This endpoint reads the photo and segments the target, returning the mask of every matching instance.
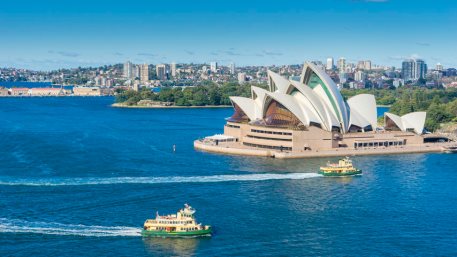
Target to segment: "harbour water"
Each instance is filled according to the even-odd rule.
[[[192,147],[193,139],[222,132],[224,118],[231,115],[232,109],[132,109],[110,108],[113,98],[75,98],[0,98],[0,256],[170,256],[251,256],[255,255],[288,256],[318,255],[329,256],[396,256],[413,255],[456,256],[457,252],[457,181],[454,177],[457,164],[457,155],[441,154],[426,154],[354,157],[354,164],[364,171],[363,176],[346,178],[326,178],[316,174],[319,166],[326,163],[328,159],[283,160],[210,154],[196,151]],[[161,238],[145,239],[138,235],[145,219],[155,216],[156,210],[163,214],[173,213],[186,202],[197,208],[197,218],[201,223],[214,225],[215,233],[212,238],[169,239]]]

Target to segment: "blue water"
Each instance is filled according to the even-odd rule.
[[[251,256],[255,255],[286,256],[318,255],[323,256],[425,256],[457,256],[457,204],[456,155],[432,154],[356,157],[355,162],[364,172],[363,176],[339,179],[319,177],[315,172],[328,159],[284,160],[209,154],[193,150],[193,139],[221,132],[225,118],[231,115],[232,109],[118,109],[108,107],[113,98],[12,98],[0,99],[0,256],[150,256]],[[197,208],[197,218],[201,223],[214,225],[216,232],[212,238],[171,239],[143,239],[138,234],[144,220],[154,216],[156,211],[164,214],[176,211],[186,202]],[[172,144],[176,144],[176,153],[172,151]]]

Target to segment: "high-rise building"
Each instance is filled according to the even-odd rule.
[[[216,73],[218,68],[218,66],[217,62],[211,62],[210,64],[210,68],[211,72]]]
[[[358,70],[362,70],[365,68],[365,64],[364,61],[358,61],[357,68]]]
[[[172,77],[176,77],[176,63],[174,62],[170,64],[171,68],[171,75]]]
[[[144,83],[149,81],[149,65],[145,63],[145,64],[140,65],[140,78],[141,82],[143,82]]]
[[[442,64],[441,63],[437,63],[436,66],[436,70],[439,71],[443,71],[444,68]]]
[[[344,72],[340,72],[339,75],[340,83],[344,83],[342,84],[346,83],[346,82],[348,79],[348,74]]]
[[[354,80],[360,82],[361,82],[365,81],[366,77],[365,73],[362,71],[361,70],[357,71],[354,75]]]
[[[334,59],[330,57],[331,58],[327,58],[326,67],[327,70],[332,70],[334,66]]]
[[[131,79],[129,78],[133,78],[133,64],[129,61],[128,60],[125,64],[124,62],[123,71],[124,78]]]
[[[346,67],[346,59],[342,57],[338,60],[338,69],[340,72],[344,72]]]
[[[137,78],[139,79],[141,77],[140,72],[140,65],[133,65],[133,76],[131,78],[137,79]]]
[[[164,64],[157,64],[156,66],[156,70],[157,78],[160,80],[165,80],[166,78],[166,65]]]
[[[231,75],[235,74],[235,63],[232,62],[232,64],[231,62],[229,67],[230,69],[230,74],[233,74]]]
[[[370,60],[365,60],[364,63],[364,70],[369,70],[367,71],[371,70],[372,67],[371,62]]]
[[[133,85],[133,90],[138,92],[140,89],[140,85],[138,81],[135,81]]]
[[[414,80],[413,75],[413,70],[414,60],[406,60],[402,62],[402,77],[405,81]]]
[[[360,70],[364,70],[368,71],[372,69],[372,65],[370,60],[361,60],[363,61],[358,61],[357,68],[358,69]]]
[[[408,60],[403,61],[402,66],[402,76],[405,81],[413,80],[417,80],[421,78],[425,78],[425,76],[427,72],[427,67],[426,62],[420,59],[410,59]]]
[[[238,73],[238,81],[241,85],[242,84],[246,81],[246,73]]]

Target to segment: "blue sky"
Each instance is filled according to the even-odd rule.
[[[92,66],[122,62],[129,60],[137,63],[190,62],[199,63],[217,61],[223,65],[233,61],[238,65],[251,65],[292,64],[301,63],[305,60],[324,60],[331,56],[335,58],[344,57],[350,61],[369,59],[378,64],[400,66],[402,59],[412,56],[424,58],[431,67],[440,62],[446,66],[457,67],[457,1],[453,0],[347,0],[259,1],[255,0],[205,1],[156,1],[152,0],[118,1],[64,1],[58,0],[27,1],[3,1],[0,10],[0,67],[14,67],[47,70],[63,67]]]

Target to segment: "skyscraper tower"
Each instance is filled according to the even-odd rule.
[[[327,58],[326,67],[327,70],[332,70],[334,66],[334,59],[330,57],[331,58]]]
[[[415,60],[414,75],[415,79],[419,79],[422,78],[422,79],[426,77],[427,70],[427,66],[424,60],[418,59]]]
[[[123,74],[124,78],[129,79],[133,78],[133,64],[129,61],[128,61],[124,63],[123,70]]]
[[[421,78],[425,78],[427,71],[427,66],[424,60],[418,59],[410,59],[402,62],[402,76],[405,81],[412,80],[417,80]]]
[[[372,67],[371,62],[370,60],[365,60],[364,63],[364,70],[368,71],[371,70]]]
[[[171,66],[171,75],[172,77],[176,77],[176,63],[174,62],[172,62],[170,66]]]
[[[235,63],[232,62],[232,64],[231,62],[229,67],[230,69],[230,74],[233,74],[231,75],[235,74]]]
[[[156,66],[156,70],[157,78],[160,80],[165,80],[166,76],[166,65],[164,64],[157,64]]]
[[[344,72],[345,71],[346,63],[346,59],[343,57],[341,57],[338,61],[338,68],[340,72]]]
[[[145,63],[145,64],[140,65],[140,78],[141,82],[145,83],[149,81],[149,65]]]
[[[442,64],[441,63],[437,63],[436,66],[436,70],[439,71],[443,71],[444,68]]]
[[[218,66],[217,62],[211,62],[210,64],[210,68],[211,72],[216,73],[217,71]]]

